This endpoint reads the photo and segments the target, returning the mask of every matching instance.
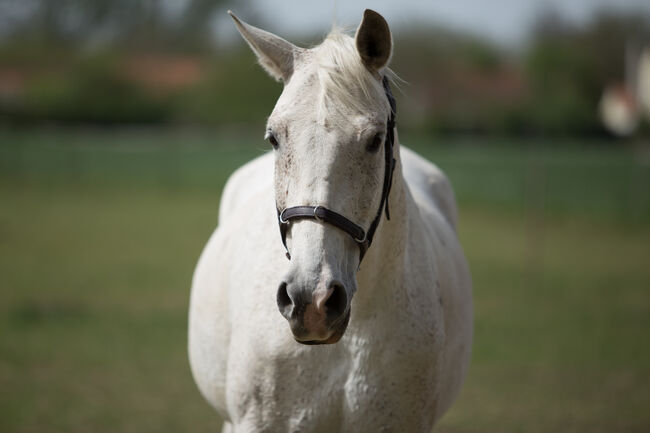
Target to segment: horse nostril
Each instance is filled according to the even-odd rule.
[[[287,288],[287,282],[282,282],[279,287],[276,298],[278,307],[281,313],[286,316],[290,315],[293,305],[293,303],[288,293]]]
[[[339,283],[334,283],[329,287],[333,290],[325,303],[326,310],[328,316],[333,318],[341,316],[345,311],[347,307],[347,295],[345,290],[343,286]]]

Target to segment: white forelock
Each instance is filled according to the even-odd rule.
[[[317,67],[317,72],[321,90],[319,97],[319,104],[320,112],[324,115],[332,110],[342,111],[346,114],[355,113],[366,113],[370,110],[385,109],[390,110],[389,101],[385,98],[381,78],[374,75],[364,65],[356,48],[354,39],[337,28],[334,28],[323,42],[312,50]],[[387,67],[380,73],[391,78],[395,75]]]

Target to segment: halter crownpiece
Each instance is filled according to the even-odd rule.
[[[286,256],[290,261],[291,257],[287,247],[286,238],[291,219],[313,219],[327,223],[336,227],[350,235],[359,247],[360,251],[359,265],[371,244],[376,230],[381,219],[382,212],[385,212],[387,220],[390,220],[388,199],[392,184],[392,179],[396,161],[393,154],[394,142],[394,133],[396,109],[396,103],[391,91],[388,78],[384,76],[382,81],[386,96],[389,102],[391,110],[387,123],[386,139],[384,145],[385,169],[381,201],[377,212],[367,232],[361,227],[342,215],[322,206],[298,206],[286,208],[282,210],[276,207],[281,238],[286,251]]]

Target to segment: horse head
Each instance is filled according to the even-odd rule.
[[[298,47],[277,36],[244,23],[231,13],[237,27],[265,70],[285,86],[267,122],[265,135],[275,154],[274,188],[282,237],[291,263],[277,291],[277,304],[280,312],[288,321],[295,340],[305,344],[337,343],[345,332],[351,313],[351,302],[357,289],[356,274],[363,256],[371,241],[387,202],[393,166],[393,108],[385,77],[392,50],[390,29],[383,17],[374,11],[366,10],[354,38],[335,30],[318,46],[308,49]]]

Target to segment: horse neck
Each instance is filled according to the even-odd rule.
[[[363,310],[370,312],[384,302],[389,302],[393,295],[394,288],[398,284],[404,269],[404,254],[406,250],[408,227],[408,217],[406,185],[402,173],[402,164],[399,154],[400,144],[396,133],[395,135],[395,157],[397,161],[393,177],[393,182],[389,198],[390,220],[383,216],[375,234],[372,244],[365,256],[357,275],[358,291],[355,295],[355,314],[363,314]]]

